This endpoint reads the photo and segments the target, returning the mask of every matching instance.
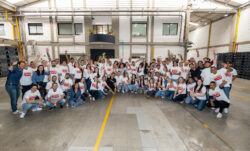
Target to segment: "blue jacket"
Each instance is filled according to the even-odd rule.
[[[37,72],[34,72],[32,76],[32,80],[33,84],[38,84],[36,83],[43,82],[44,81],[45,75],[49,75],[51,73],[49,72],[44,72],[43,76],[41,73],[38,77]]]
[[[19,85],[19,83],[23,73],[23,71],[16,66],[11,70],[10,69],[7,77],[6,84],[7,85],[11,84],[15,85]]]
[[[74,96],[75,93],[74,92],[73,88],[69,89],[68,92],[70,92],[69,97],[69,101],[77,102],[76,101],[77,99],[81,97],[81,91],[79,88],[78,90],[75,97]]]

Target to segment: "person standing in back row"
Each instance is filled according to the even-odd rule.
[[[17,102],[20,95],[19,83],[23,73],[23,70],[25,66],[25,62],[21,61],[18,62],[16,61],[9,67],[9,71],[6,82],[5,87],[5,88],[9,95],[11,100],[11,106],[13,114],[18,114],[19,112],[17,106]]]

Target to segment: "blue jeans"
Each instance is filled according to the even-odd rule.
[[[119,84],[119,88],[120,87],[122,91],[125,91],[125,84]]]
[[[23,109],[23,113],[25,113],[26,114],[28,110],[32,107],[35,108],[37,108],[41,105],[37,103],[25,103],[23,104],[22,105]],[[38,100],[33,100],[36,101],[40,101]],[[44,100],[41,101],[44,102]]]
[[[176,83],[178,83],[178,79],[170,79]]]
[[[82,104],[83,102],[83,100],[81,99],[77,101],[78,102],[71,100],[69,100],[69,104],[72,106],[76,107]]]
[[[231,88],[232,87],[223,87],[223,89],[225,93],[229,100],[229,96]]]
[[[185,103],[188,104],[190,104],[192,101],[192,97],[191,96],[187,96],[186,100],[185,98]]]
[[[104,93],[100,90],[98,90],[98,98],[102,98],[100,99],[104,98]],[[105,91],[104,90],[104,92],[105,92]]]
[[[20,91],[19,86],[13,86],[15,85],[9,86],[11,85],[5,85],[5,88],[10,97],[11,103],[12,112],[15,112],[17,109],[17,105],[18,99],[20,95]]]
[[[31,89],[32,85],[28,85],[26,86],[22,85],[22,98],[23,98],[25,93],[29,90]]]
[[[65,99],[61,99],[63,100],[59,100],[57,103],[57,104],[64,105],[66,101]],[[50,102],[47,100],[46,105],[50,107],[54,107],[54,104]],[[53,102],[53,99],[52,100]]]
[[[88,92],[90,90],[91,84],[91,80],[89,78],[85,80]]]
[[[161,90],[158,90],[155,95],[155,96],[160,97],[165,97],[165,92]]]
[[[206,104],[207,100],[201,100],[197,98],[194,99],[196,100],[191,99],[192,104],[197,104],[198,105],[197,108],[199,111],[202,111],[204,108]]]
[[[128,89],[131,91],[137,91],[138,89],[138,85],[128,85]]]
[[[165,91],[165,96],[170,98],[168,99],[171,101],[173,101],[174,91],[170,91],[169,90]]]

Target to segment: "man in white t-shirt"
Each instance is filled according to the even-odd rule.
[[[60,87],[59,83],[56,76],[53,76],[51,81],[46,84],[46,88],[44,89],[46,89],[46,93],[48,93],[49,90],[52,89],[52,85],[53,83],[57,83],[59,86]]]
[[[39,91],[37,89],[37,85],[32,85],[31,89],[26,92],[23,98],[22,104],[21,102],[23,108],[23,112],[21,113],[20,118],[24,118],[24,117],[29,109],[32,107],[33,107],[32,111],[40,111],[43,109],[38,106],[43,105],[43,100],[41,96]]]
[[[63,106],[65,103],[66,102],[64,98],[64,94],[61,88],[58,88],[58,84],[57,83],[53,83],[52,85],[52,89],[50,89],[47,95],[47,99],[46,97],[47,100],[46,105],[50,107],[49,111],[50,109],[50,111],[54,109],[55,107],[56,109],[56,105],[59,104],[60,104],[60,107],[63,108]]]
[[[21,88],[22,92],[22,98],[23,98],[25,93],[31,88],[32,84],[32,77],[33,73],[32,68],[29,67],[27,62],[25,62],[25,68],[23,69],[23,73],[21,78],[20,81]]]
[[[221,90],[217,85],[216,87],[216,82],[211,82],[210,85],[209,93],[210,103],[211,106],[216,108],[215,112],[219,113],[217,114],[217,118],[221,118],[222,117],[222,113],[224,110],[224,113],[228,113],[228,109],[230,105],[230,101],[224,92],[222,88]]]
[[[221,71],[223,70],[216,70],[218,69],[214,66],[211,67],[210,81],[212,81],[216,82],[216,85],[221,88],[223,88],[227,83],[225,78],[225,74]]]
[[[211,64],[208,60],[206,63],[205,61],[204,67],[205,65],[205,69],[203,69],[201,73],[201,77],[203,81],[203,85],[208,89],[211,81],[210,77],[211,71],[210,66],[211,68]]]

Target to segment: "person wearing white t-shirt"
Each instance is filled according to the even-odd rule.
[[[46,100],[47,99],[46,105],[50,107],[49,111],[50,109],[50,111],[54,109],[55,107],[56,109],[56,105],[59,104],[60,104],[60,108],[63,108],[63,106],[65,103],[66,102],[64,98],[64,94],[61,88],[58,88],[58,84],[57,83],[53,83],[52,85],[52,89],[49,90],[47,96]]]
[[[147,94],[146,95],[146,96],[148,100],[150,97],[155,97],[156,91],[156,83],[155,83],[153,78],[152,77],[149,81]]]
[[[195,92],[191,93],[192,101],[191,99],[192,104],[197,105],[197,109],[200,111],[202,111],[203,110],[205,106],[207,101],[206,92],[206,88],[207,87],[203,86],[203,83],[201,79],[198,79],[197,83],[194,89],[194,91]]]
[[[174,93],[173,101],[180,101],[180,103],[183,103],[185,98],[186,98],[186,85],[185,81],[183,77],[179,77],[178,82],[178,84],[175,90],[175,95]]]
[[[124,93],[125,91],[125,85],[124,78],[119,71],[117,74],[117,76],[115,76],[117,85],[117,92],[121,92]]]
[[[98,85],[99,81],[96,75],[92,81],[91,79],[91,84],[89,93],[90,93],[92,97],[92,101],[94,101],[99,98],[98,95]]]
[[[174,82],[178,83],[178,78],[180,77],[181,71],[179,67],[178,66],[177,61],[174,61],[173,63],[173,67],[170,69],[171,77]]]
[[[233,65],[229,62],[227,62],[226,64],[225,62],[224,68],[220,69],[225,75],[225,80],[227,81],[226,85],[224,85],[223,89],[228,98],[230,98],[230,94],[229,96],[232,87],[232,83],[237,77],[237,71],[233,68],[230,66]]]
[[[226,79],[225,78],[225,72],[224,74],[222,70],[216,70],[218,69],[214,66],[212,66],[211,69],[210,79],[211,81],[215,81],[217,86],[220,86],[218,87],[223,88],[227,83]]]
[[[59,71],[60,77],[64,78],[66,73],[69,73],[69,71],[67,63],[64,61],[63,61],[62,65],[59,66]]]
[[[209,86],[211,81],[210,77],[211,71],[210,66],[211,68],[211,64],[208,60],[206,63],[205,61],[204,67],[206,67],[202,70],[201,75],[201,77],[203,81],[203,85],[208,89],[209,89]]]
[[[192,99],[191,93],[192,94],[194,92],[194,88],[196,85],[196,83],[193,78],[190,77],[188,80],[187,89],[187,96],[185,100],[186,105],[187,104],[191,103]]]
[[[46,84],[46,88],[44,89],[46,89],[46,93],[48,93],[49,90],[52,89],[52,85],[53,83],[57,83],[60,88],[60,86],[56,76],[53,76],[51,81]]]
[[[81,81],[83,71],[82,73],[82,69],[81,71],[79,64],[77,61],[74,66],[73,73],[72,71],[73,78],[73,80],[74,78],[73,83],[77,83]]]
[[[38,106],[43,105],[43,100],[41,96],[39,91],[37,89],[37,85],[32,85],[31,89],[26,92],[23,99],[22,103],[21,103],[23,108],[23,112],[21,113],[20,118],[24,118],[28,110],[32,107],[33,107],[32,111],[40,111],[43,109]]]
[[[165,83],[162,77],[158,78],[158,79],[156,83],[157,91],[155,95],[155,98],[161,97],[163,100],[165,97],[165,90],[164,92],[165,87]]]
[[[104,75],[98,84],[98,97],[100,98],[104,98],[105,95],[108,95],[108,89],[113,93],[114,93],[111,88],[107,85],[106,81],[106,77]]]
[[[21,89],[22,91],[22,99],[25,93],[26,92],[31,88],[32,84],[32,77],[33,73],[31,68],[29,67],[27,62],[25,62],[25,68],[23,70],[22,76],[20,80]]]
[[[217,118],[221,118],[222,117],[222,113],[224,110],[224,113],[228,113],[228,109],[230,105],[230,101],[227,97],[223,90],[221,89],[217,86],[216,87],[216,82],[211,82],[210,85],[209,93],[210,103],[211,106],[216,108],[215,112],[219,113],[217,114]]]
[[[59,69],[60,68],[56,67],[56,61],[53,60],[51,63],[50,71],[50,75],[49,79],[53,77],[54,76],[56,76],[58,80],[59,78]]]
[[[74,68],[74,62],[75,62],[74,58],[70,58],[70,60],[67,53],[67,50],[65,50],[65,55],[69,69],[69,72],[72,73]]]
[[[183,63],[183,62],[178,63],[180,64],[181,75],[180,76],[184,78],[186,80],[187,80],[187,76],[189,72],[190,68],[188,63],[187,65],[186,61],[184,66]]]
[[[177,86],[177,85],[174,81],[173,82],[169,76],[167,79],[167,85],[165,89],[162,91],[165,91],[165,96],[168,97],[169,100],[172,101],[173,101],[174,93]]]
[[[72,79],[70,79],[70,74],[68,73],[66,73],[65,76],[61,81],[61,90],[62,88],[63,92],[66,92],[72,87],[73,83]]]

